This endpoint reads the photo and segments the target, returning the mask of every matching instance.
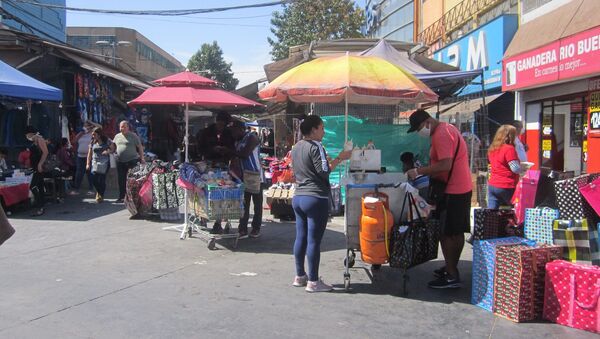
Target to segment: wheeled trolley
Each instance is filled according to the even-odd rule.
[[[350,269],[355,266],[357,253],[361,251],[360,244],[359,231],[361,215],[361,199],[365,193],[374,192],[381,192],[387,194],[389,198],[389,207],[394,217],[394,223],[397,223],[401,218],[401,213],[403,198],[405,194],[405,189],[399,183],[402,178],[397,177],[390,173],[386,175],[374,174],[370,176],[363,174],[358,178],[353,178],[351,172],[349,179],[346,183],[345,214],[344,232],[346,240],[346,254],[344,260],[344,289],[349,292],[351,285],[351,276]],[[408,277],[406,270],[403,270],[403,282],[402,291],[406,294],[406,284]],[[378,270],[381,265],[372,265],[373,272]]]
[[[189,207],[191,212],[188,220],[189,224],[187,231],[187,236],[192,237],[194,233],[197,233],[198,237],[207,242],[208,249],[212,250],[216,249],[216,241],[224,239],[229,239],[233,240],[233,248],[237,248],[237,244],[239,239],[239,234],[237,228],[233,228],[231,220],[239,220],[242,216],[244,209],[243,203],[244,193],[244,186],[241,184],[235,187],[222,187],[215,185],[209,185],[202,190],[193,192],[189,192]],[[213,226],[212,229],[208,227],[208,222],[213,222],[220,227]]]

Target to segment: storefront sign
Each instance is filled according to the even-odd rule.
[[[538,85],[551,83],[560,80],[572,79],[580,76],[594,74],[600,72],[600,62],[596,61],[600,59],[600,26],[591,29],[560,40],[539,48],[503,60],[503,91],[510,91]]]
[[[484,82],[486,90],[491,90],[502,86],[502,68],[501,61],[504,53],[509,43],[516,32],[518,25],[518,21],[516,15],[503,15],[474,31],[455,41],[444,48],[433,52],[433,59],[460,68],[460,70],[469,71],[484,68]],[[469,85],[459,93],[463,95],[480,92],[482,90],[481,85]],[[481,78],[476,78],[473,82],[481,82]]]

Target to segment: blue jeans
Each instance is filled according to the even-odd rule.
[[[308,281],[317,281],[319,278],[318,272],[320,260],[320,245],[326,226],[328,220],[329,200],[325,198],[319,198],[311,196],[293,196],[292,205],[296,218],[296,237],[294,245],[294,252],[297,276],[303,276],[307,273],[304,268],[305,256],[308,260]]]
[[[76,169],[74,181],[73,185],[73,189],[80,190],[84,175],[86,175],[88,183],[88,190],[92,191],[93,187],[93,181],[92,176],[90,172],[86,170],[87,158],[85,157],[77,157],[76,164]]]
[[[515,190],[514,188],[509,189],[507,188],[500,188],[488,185],[487,204],[489,209],[497,209],[501,206],[512,206],[511,200]]]

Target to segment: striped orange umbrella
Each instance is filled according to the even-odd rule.
[[[334,57],[322,57],[295,67],[282,74],[258,93],[259,97],[264,100],[278,102],[289,100],[302,103],[316,102],[323,103],[336,103],[343,102],[357,104],[382,104],[393,105],[403,102],[414,103],[438,101],[438,96],[421,81],[403,69],[379,57],[367,56],[355,56],[346,55]]]

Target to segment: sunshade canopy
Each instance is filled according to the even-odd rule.
[[[33,78],[1,61],[0,62],[0,95],[17,98],[37,100],[58,101],[62,101],[62,91],[59,89],[48,85]]]
[[[209,109],[243,108],[244,107],[258,107],[263,105],[259,103],[215,87],[205,87],[201,88],[191,87],[175,87],[161,86],[147,89],[137,98],[129,102],[130,105],[153,104],[162,104],[166,105],[173,104],[184,104],[197,105]]]
[[[198,75],[192,72],[186,70],[186,71],[175,74],[155,80],[154,82],[160,86],[216,86],[217,82],[211,79],[204,77]]]
[[[418,102],[437,101],[438,96],[422,82],[400,67],[378,57],[345,55],[336,57],[322,57],[292,68],[277,78],[266,87],[258,93],[260,98],[268,101],[281,102],[289,99],[295,102],[307,103],[311,102],[334,103],[342,102],[346,99],[348,103],[361,104],[397,104],[401,102]]]

